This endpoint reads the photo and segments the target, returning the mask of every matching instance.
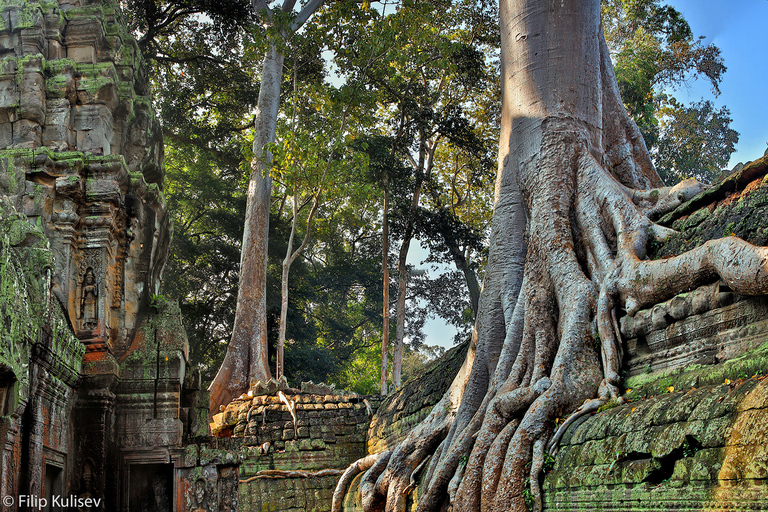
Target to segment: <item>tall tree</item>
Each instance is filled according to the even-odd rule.
[[[603,0],[601,4],[607,43],[616,67],[617,79],[621,95],[630,115],[637,123],[663,180],[670,185],[686,177],[696,177],[711,181],[733,152],[738,133],[730,128],[731,120],[725,108],[715,110],[710,100],[694,102],[687,106],[680,104],[670,93],[694,80],[702,79],[710,83],[713,96],[719,96],[719,86],[726,68],[719,48],[713,44],[705,44],[703,36],[695,37],[689,25],[680,12],[658,0]],[[685,147],[698,147],[706,157],[689,159],[684,164],[680,159]]]
[[[237,304],[231,340],[222,365],[210,386],[210,412],[215,413],[221,405],[225,404],[246,390],[252,382],[269,380],[267,317],[266,288],[269,220],[272,180],[270,176],[271,154],[267,147],[274,141],[280,102],[280,95],[283,72],[284,55],[287,39],[296,33],[325,0],[310,0],[295,14],[296,0],[284,0],[281,6],[270,7],[266,0],[252,0],[252,6],[268,36],[268,47],[264,55],[261,67],[259,96],[254,122],[255,130],[243,236]]]
[[[313,235],[316,217],[323,205],[331,201],[345,202],[359,199],[356,186],[360,183],[359,177],[365,173],[367,161],[363,153],[351,147],[352,137],[348,130],[350,119],[354,114],[354,92],[345,86],[337,89],[325,83],[308,85],[300,88],[297,79],[297,64],[294,63],[294,89],[289,109],[291,113],[285,121],[281,140],[272,149],[275,167],[274,176],[279,181],[291,203],[290,222],[291,226],[285,256],[282,263],[281,292],[281,307],[277,346],[276,378],[283,376],[283,355],[286,336],[288,304],[288,281],[291,266],[307,247]],[[297,245],[293,244],[299,233],[300,212],[306,209],[304,237]]]
[[[723,279],[740,294],[768,292],[768,248],[755,247],[733,236],[712,241],[679,256],[660,260],[645,260],[647,246],[670,235],[671,231],[648,220],[649,210],[667,210],[703,188],[690,181],[673,188],[662,187],[638,128],[624,109],[601,26],[599,0],[501,0],[500,8],[502,43],[502,120],[497,187],[488,265],[475,332],[464,366],[443,398],[399,446],[381,455],[360,482],[365,510],[404,511],[414,472],[429,455],[435,454],[423,476],[418,511],[425,512],[449,506],[456,510],[527,511],[523,496],[527,476],[536,511],[542,508],[539,481],[546,447],[558,439],[551,421],[575,410],[588,411],[619,395],[619,352],[614,319],[620,307],[629,314],[710,280]],[[599,331],[600,354],[594,346]]]
[[[253,115],[259,95],[258,70],[267,42],[266,32],[257,27],[249,1],[135,0],[127,10],[149,62],[156,107],[163,120],[167,177],[164,191],[174,217],[174,235],[162,293],[179,300],[190,343],[190,361],[201,367],[206,385],[212,380],[224,357],[232,330],[238,286],[238,271],[245,205],[244,174],[251,158]],[[380,272],[372,265],[374,252],[379,253],[378,191],[358,175],[366,171],[362,163],[345,174],[344,199],[320,204],[313,240],[291,266],[286,330],[290,338],[285,360],[285,372],[290,382],[321,381],[367,393],[375,392],[359,381],[359,367],[353,369],[380,334],[381,287]],[[321,120],[330,117],[337,129],[340,118],[329,116],[329,109],[351,104],[347,93],[327,85],[321,51],[325,30],[315,21],[288,40],[282,98],[291,107],[290,83],[297,82],[299,91],[318,91],[310,95],[300,94],[303,121],[295,145],[313,145],[293,155],[299,162],[310,163],[301,155],[319,149],[318,158],[327,163],[327,141],[338,138],[338,132]],[[282,170],[273,186],[267,290],[270,363],[274,358],[279,332],[281,263],[286,253],[292,224],[285,214],[289,210]],[[348,166],[356,159],[346,134],[342,150],[334,154],[332,165]],[[279,145],[291,138],[290,108],[280,118],[276,137]],[[368,119],[348,115],[350,132]],[[316,128],[327,131],[323,137],[309,137]],[[335,194],[337,187],[329,186],[324,197]],[[300,215],[300,224],[305,222],[306,207]],[[357,109],[372,115],[374,109]]]
[[[401,364],[406,326],[405,318],[408,274],[406,264],[412,241],[417,234],[420,206],[426,187],[430,187],[438,149],[449,144],[477,153],[482,150],[482,145],[474,130],[471,113],[474,95],[481,96],[484,91],[495,89],[489,85],[484,51],[489,44],[485,30],[488,24],[482,12],[483,3],[445,0],[432,0],[428,2],[397,2],[391,12],[360,8],[360,14],[368,23],[359,25],[355,43],[336,49],[337,62],[348,72],[350,80],[360,81],[377,91],[379,111],[383,114],[378,129],[390,137],[392,158],[405,162],[409,173],[395,181],[388,171],[384,173],[385,199],[384,274],[390,272],[387,264],[390,233],[398,239],[396,321],[391,383],[397,388],[401,382]],[[382,348],[382,393],[385,389],[387,356]],[[384,337],[388,337],[389,329],[384,327]],[[388,324],[388,308],[383,319]],[[345,27],[345,38],[350,30]]]

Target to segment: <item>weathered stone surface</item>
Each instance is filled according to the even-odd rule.
[[[556,457],[554,469],[544,479],[545,510],[607,510],[715,510],[737,506],[739,510],[762,510],[768,499],[768,452],[765,425],[768,419],[768,380],[760,377],[730,385],[710,386],[694,390],[661,395],[613,408],[583,419],[567,432]],[[712,410],[714,404],[721,405],[704,419],[696,419],[695,411],[700,407]]]
[[[20,337],[7,346],[25,361],[22,367],[6,372],[0,360],[0,375],[24,384],[25,399],[9,421],[0,420],[0,439],[4,444],[1,489],[4,495],[39,494],[55,480],[62,495],[85,494],[104,500],[103,510],[165,510],[178,500],[183,487],[171,485],[175,469],[194,457],[182,449],[182,436],[207,434],[206,401],[197,371],[188,367],[188,349],[176,308],[154,303],[170,238],[169,221],[162,196],[163,166],[161,129],[152,109],[139,49],[124,25],[116,3],[87,0],[11,0],[0,4],[0,199],[11,204],[46,236],[50,246],[49,258],[38,266],[42,283],[49,268],[53,279],[38,303],[56,305],[59,317],[64,331],[38,333],[28,325],[25,334],[40,340],[31,344]],[[20,453],[25,453],[24,474],[18,472]]]
[[[220,437],[199,448],[200,458],[197,468],[210,463],[208,453],[217,451],[211,445],[222,443],[228,448],[223,452],[239,464],[239,491],[238,504],[240,511],[259,512],[263,510],[286,511],[312,510],[322,512],[330,511],[332,496],[338,477],[347,466],[366,454],[366,432],[372,414],[378,406],[381,398],[372,396],[364,397],[344,391],[340,394],[319,394],[336,391],[333,387],[305,383],[303,389],[318,394],[304,393],[287,388],[281,398],[280,393],[264,395],[260,386],[231,403],[220,413],[214,416],[212,431]]]
[[[66,466],[65,454],[74,450],[71,440],[72,426],[69,420],[73,407],[75,388],[79,381],[84,347],[71,332],[64,312],[58,302],[49,300],[50,276],[46,273],[52,262],[52,256],[42,231],[16,210],[7,198],[0,195],[0,322],[4,326],[0,331],[0,442],[3,448],[0,470],[0,486],[3,492],[15,496],[25,491],[21,484],[40,486],[44,483],[40,465],[44,460],[50,471],[62,471]]]

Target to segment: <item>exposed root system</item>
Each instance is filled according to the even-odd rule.
[[[534,510],[542,510],[540,479],[547,451],[554,452],[565,429],[579,417],[592,412],[609,399],[620,399],[621,338],[617,318],[719,278],[740,295],[768,292],[768,249],[751,245],[733,236],[712,241],[679,256],[657,261],[646,259],[650,243],[663,241],[675,232],[652,221],[700,193],[705,188],[691,179],[674,187],[662,187],[638,130],[622,106],[599,21],[598,0],[566,2],[507,0],[501,2],[504,101],[499,173],[488,267],[473,341],[465,365],[441,403],[394,451],[386,464],[376,464],[367,471],[361,490],[366,511],[404,512],[414,472],[431,456],[421,480],[417,512],[449,511],[526,512],[525,491],[528,485]],[[559,53],[554,64],[534,57],[555,47]],[[569,418],[554,432],[554,419]]]

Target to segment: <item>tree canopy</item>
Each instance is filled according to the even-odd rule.
[[[486,271],[500,112],[498,14],[493,2],[435,0],[389,4],[337,2],[326,5],[305,28],[278,43],[287,57],[281,77],[280,110],[274,143],[267,271],[267,325],[270,365],[274,368],[279,335],[282,269],[293,225],[292,200],[298,198],[293,250],[305,236],[312,192],[323,189],[306,245],[290,267],[285,316],[285,372],[290,381],[323,380],[369,392],[377,389],[375,376],[359,377],[373,368],[382,333],[381,227],[382,175],[388,172],[391,197],[392,279],[385,285],[397,296],[397,251],[410,236],[428,250],[427,262],[441,265],[441,274],[431,275],[407,265],[399,270],[408,280],[404,310],[404,353],[414,353],[426,339],[422,324],[428,315],[438,315],[456,326],[462,339],[467,337],[478,309],[479,285]],[[173,247],[163,292],[180,300],[194,359],[210,380],[222,361],[233,326],[246,199],[246,184],[253,153],[254,116],[261,87],[261,62],[274,36],[248,2],[126,0],[123,4],[147,58],[166,142],[167,198],[175,219]],[[727,110],[706,100],[685,106],[668,96],[668,89],[698,78],[709,81],[715,94],[725,69],[719,50],[695,37],[680,13],[656,0],[602,1],[602,20],[623,103],[640,128],[665,181],[688,177],[711,180],[724,163],[736,140]]]

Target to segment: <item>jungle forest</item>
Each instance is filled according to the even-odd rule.
[[[659,0],[434,0],[411,1],[124,0],[124,10],[150,68],[150,80],[165,139],[166,197],[173,218],[173,242],[161,293],[179,301],[194,363],[200,367],[211,392],[211,414],[243,392],[252,382],[284,377],[291,385],[310,380],[365,394],[393,392],[452,344],[469,343],[467,359],[443,399],[400,445],[357,464],[357,471],[368,470],[360,485],[365,510],[402,511],[415,474],[428,462],[417,510],[511,510],[542,509],[537,475],[562,434],[554,419],[589,413],[611,400],[621,400],[621,341],[616,319],[720,277],[738,294],[762,294],[768,291],[767,251],[729,235],[668,259],[648,259],[649,248],[675,234],[655,221],[721,178],[738,138],[728,108],[714,106],[726,65],[718,47],[695,35],[681,13]],[[429,345],[424,324],[431,317],[454,326],[457,335],[440,346]],[[711,97],[685,105],[673,93],[694,81],[708,83]]]

